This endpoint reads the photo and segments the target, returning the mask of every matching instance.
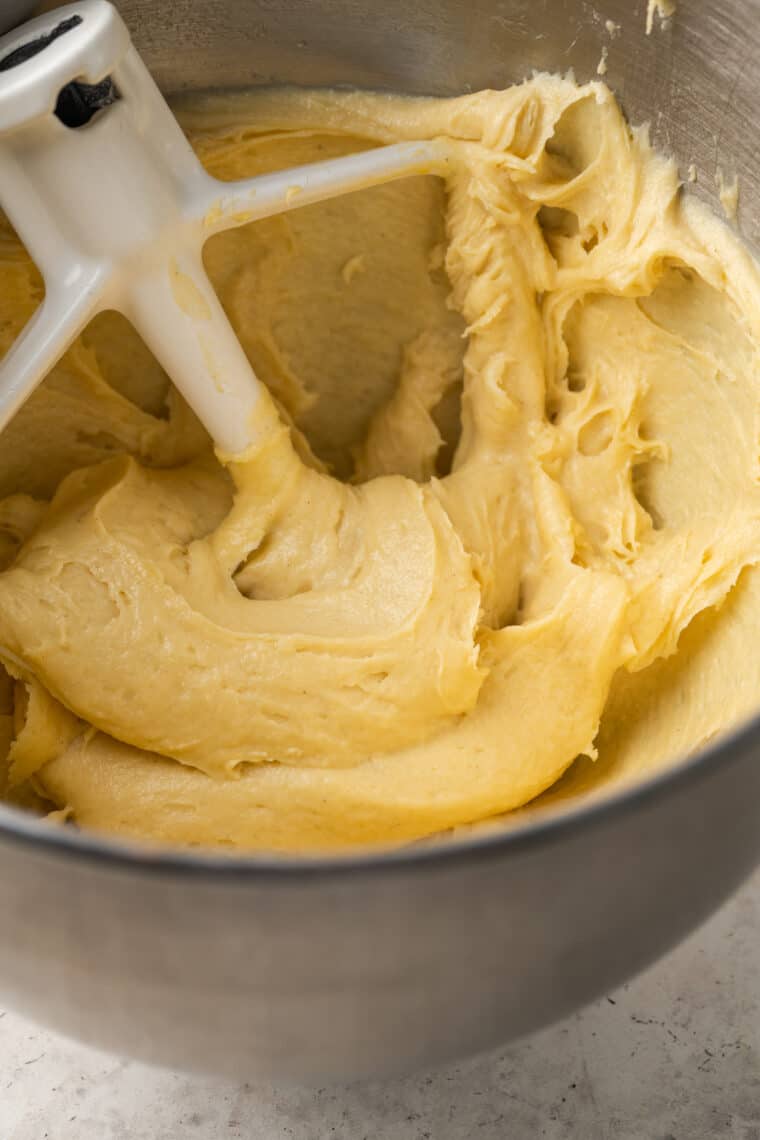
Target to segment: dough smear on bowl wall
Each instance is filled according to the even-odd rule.
[[[289,89],[188,100],[181,116],[203,162],[218,178],[237,178],[406,139],[448,137],[454,164],[449,179],[417,178],[313,206],[215,238],[206,248],[207,267],[253,366],[281,406],[281,434],[234,463],[225,461],[124,319],[108,313],[94,322],[7,429],[0,453],[0,656],[7,672],[0,721],[6,755],[2,778],[6,798],[88,828],[172,843],[297,852],[408,842],[522,807],[540,796],[568,796],[678,760],[750,715],[760,703],[760,668],[751,651],[760,608],[757,426],[760,275],[731,230],[679,193],[676,169],[628,126],[607,87],[542,75],[520,86],[447,100]],[[0,351],[7,349],[42,299],[42,282],[9,227],[0,230]]]

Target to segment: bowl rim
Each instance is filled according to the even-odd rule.
[[[186,879],[247,883],[288,882],[432,870],[517,854],[551,843],[645,807],[651,802],[711,776],[719,765],[738,762],[760,743],[760,711],[703,748],[674,761],[652,775],[601,794],[580,795],[577,801],[550,805],[523,822],[479,835],[454,836],[439,843],[416,843],[394,848],[363,848],[332,853],[308,855],[271,852],[242,852],[233,854],[211,848],[194,848],[155,844],[132,838],[111,836],[98,831],[53,825],[29,812],[0,802],[0,844],[8,842],[43,853],[61,855],[106,870],[168,875]]]

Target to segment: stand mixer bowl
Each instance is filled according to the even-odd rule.
[[[108,1049],[167,1065],[239,1077],[318,1081],[388,1076],[491,1048],[554,1021],[615,986],[665,952],[721,903],[760,860],[760,721],[632,789],[531,817],[509,829],[391,853],[308,860],[146,850],[43,824],[0,806],[0,1001],[60,1031]],[[123,0],[119,6],[137,45],[164,92],[270,84],[350,85],[443,95],[511,84],[537,70],[573,71],[580,81],[595,78],[603,47],[608,49],[606,77],[633,122],[651,121],[653,142],[699,174],[694,191],[719,210],[717,171],[740,176],[740,227],[750,247],[760,248],[760,161],[753,130],[760,108],[760,26],[754,0],[694,0],[646,35],[646,0],[423,0],[411,6],[404,0],[316,0],[301,6],[278,0]],[[30,7],[10,4],[19,19]]]

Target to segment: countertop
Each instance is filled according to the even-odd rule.
[[[305,1090],[250,1083],[242,1087],[153,1069],[87,1049],[50,1034],[8,1012],[0,1012],[0,1140],[347,1140],[680,1140],[760,1140],[760,872],[722,911],[671,955],[636,980],[563,1023],[532,1038],[482,1058],[391,1084]]]

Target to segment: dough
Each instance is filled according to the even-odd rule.
[[[124,319],[110,314],[95,321],[5,432],[0,452],[0,657],[8,674],[0,690],[0,732],[6,797],[55,809],[81,826],[172,843],[300,852],[412,841],[549,798],[576,796],[675,761],[739,722],[760,705],[760,665],[752,647],[760,613],[758,451],[760,279],[753,261],[727,229],[680,193],[675,166],[651,151],[645,131],[631,131],[607,88],[543,75],[517,88],[443,101],[357,93],[275,91],[192,102],[181,111],[203,163],[220,178],[240,177],[398,140],[448,136],[456,157],[449,182],[420,177],[311,207],[217,237],[206,248],[207,265],[247,353],[280,407],[281,430],[246,456],[222,458]],[[36,272],[6,226],[0,234],[0,352],[10,344],[43,295]]]

